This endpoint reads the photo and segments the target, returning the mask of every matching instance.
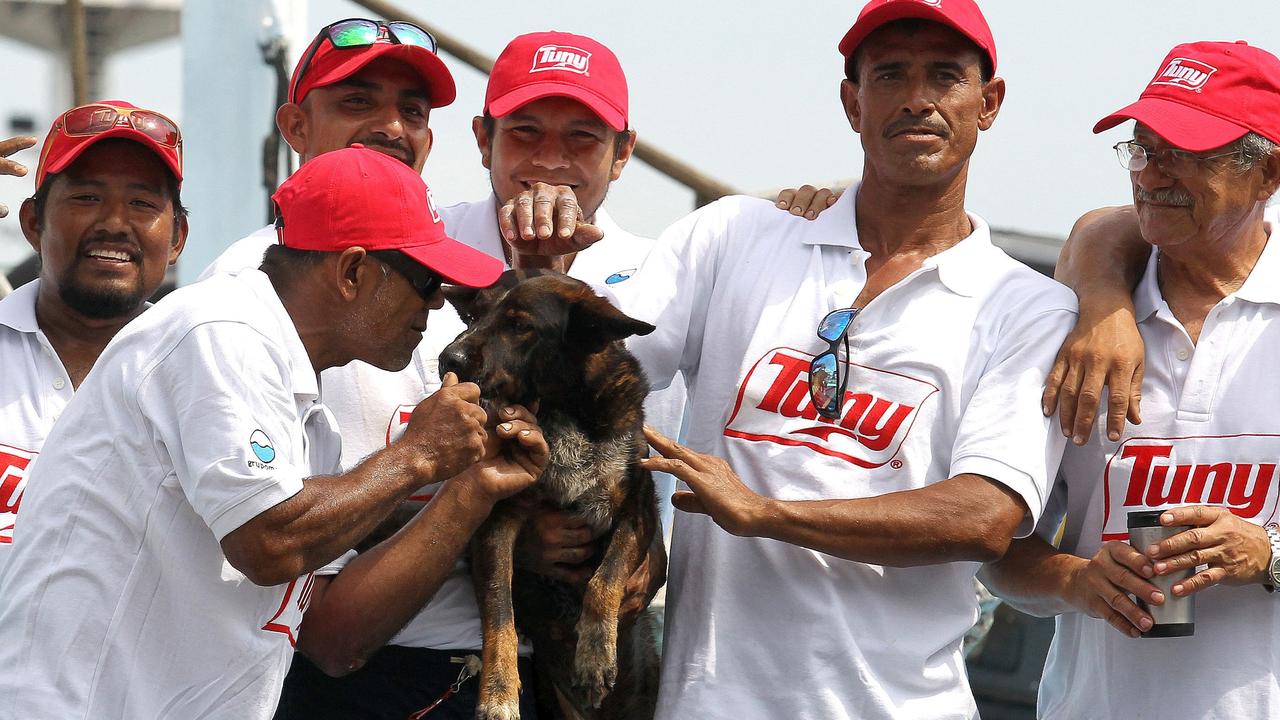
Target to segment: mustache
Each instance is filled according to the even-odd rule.
[[[375,147],[387,149],[396,157],[408,165],[412,166],[416,159],[416,154],[411,147],[402,141],[389,139],[379,136],[371,136],[352,141],[354,143],[359,143],[371,148]]]
[[[1174,188],[1167,188],[1148,191],[1136,187],[1134,195],[1135,201],[1184,207],[1192,206],[1192,197],[1185,191]]]
[[[909,116],[893,122],[883,131],[882,136],[887,139],[905,130],[917,128],[923,128],[945,139],[950,135],[949,129],[937,117],[915,117]]]

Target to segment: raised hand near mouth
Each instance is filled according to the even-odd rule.
[[[572,189],[567,186],[555,186],[544,183],[534,183],[531,187],[508,200],[499,210],[499,231],[510,249],[513,267],[549,267],[562,270],[560,259],[585,249],[603,237],[603,232],[596,226],[588,223]]]

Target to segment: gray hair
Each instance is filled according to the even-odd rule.
[[[1251,131],[1235,142],[1235,149],[1238,154],[1235,159],[1238,169],[1242,172],[1252,168],[1261,162],[1277,148],[1277,144],[1257,133]]]

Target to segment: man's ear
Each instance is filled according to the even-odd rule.
[[[176,264],[185,246],[189,231],[189,224],[186,215],[179,215],[175,222],[175,228],[173,241],[170,249],[168,263],[171,266]]]
[[[306,113],[297,103],[285,103],[279,107],[276,113],[276,124],[281,134],[294,152],[301,156],[305,156],[307,146],[309,130]]]
[[[851,128],[857,133],[861,134],[861,112],[857,96],[859,86],[846,78],[841,81],[840,88],[840,95],[841,103]]]
[[[474,134],[478,149],[481,155],[482,166],[487,170],[491,170],[492,143],[492,138],[485,128],[482,116],[474,116],[472,122],[472,129]]]
[[[334,279],[336,292],[343,301],[350,302],[354,301],[363,293],[372,291],[378,287],[384,275],[384,271],[374,259],[369,256],[363,247],[353,246],[337,254],[331,275]]]
[[[1258,195],[1259,200],[1264,203],[1268,202],[1280,189],[1280,148],[1275,148],[1265,157],[1259,163],[1262,169],[1262,180]]]
[[[983,91],[983,107],[979,116],[979,128],[984,131],[989,129],[993,125],[1002,106],[1006,91],[1006,85],[1004,79],[999,77],[994,77],[985,84]]]
[[[19,210],[19,222],[23,235],[36,254],[40,255],[41,234],[42,230],[37,213],[34,199],[29,198],[24,200]]]
[[[566,327],[566,338],[570,344],[583,349],[590,353],[600,351],[611,342],[624,339],[633,335],[646,335],[654,331],[654,326],[627,316],[615,307],[606,299],[584,289],[581,295],[573,301],[569,309]]]
[[[637,141],[637,133],[633,130],[627,130],[628,138],[620,143],[615,152],[615,158],[611,166],[611,181],[617,181],[619,178],[626,164],[632,155]]]

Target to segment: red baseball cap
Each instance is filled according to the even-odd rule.
[[[607,47],[589,37],[554,31],[522,35],[511,41],[498,57],[490,74],[486,92],[484,111],[495,117],[502,117],[531,102],[545,97],[556,96],[568,97],[584,104],[616,131],[626,130],[628,125],[628,93],[626,79],[617,57]]]
[[[308,162],[283,183],[272,197],[277,209],[276,234],[280,243],[294,249],[336,252],[357,246],[370,250],[398,250],[451,283],[474,287],[491,285],[505,269],[502,262],[449,237],[423,178],[406,164],[357,143],[349,147],[322,154]]]
[[[123,138],[135,141],[159,156],[178,181],[182,181],[182,141],[180,131],[176,123],[158,112],[137,107],[127,102],[116,100],[106,100],[72,108],[57,117],[45,139],[35,177],[35,185],[38,190],[48,175],[62,172],[93,144],[109,138]]]
[[[1201,152],[1226,145],[1253,131],[1273,142],[1280,143],[1280,58],[1239,40],[1235,42],[1201,42],[1179,45],[1166,56],[1155,75],[1137,101],[1103,118],[1093,128],[1093,133],[1100,133],[1130,119],[1143,123],[1172,145],[1193,152]]]
[[[436,108],[450,105],[456,99],[456,86],[451,74],[443,62],[433,50],[421,45],[398,43],[391,35],[387,22],[354,18],[329,25],[322,29],[299,60],[290,79],[290,102],[301,103],[310,90],[338,83],[350,77],[378,58],[389,57],[407,64],[421,76],[427,88],[431,107]],[[378,27],[377,39],[371,44],[349,47],[335,47],[329,33],[330,29],[345,22],[375,23]],[[423,30],[414,26],[434,46],[435,40]]]
[[[940,23],[957,31],[977,45],[989,58],[993,73],[996,67],[996,50],[993,36],[986,20],[977,4],[972,0],[871,0],[862,9],[856,21],[838,45],[841,54],[847,58],[852,56],[856,49],[868,35],[883,25],[899,19],[914,18]]]

